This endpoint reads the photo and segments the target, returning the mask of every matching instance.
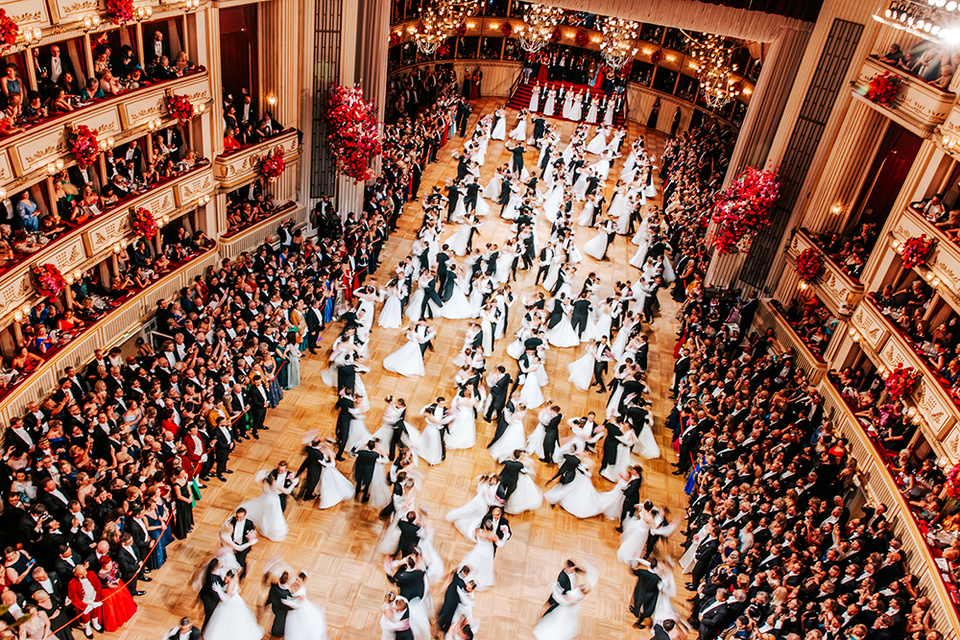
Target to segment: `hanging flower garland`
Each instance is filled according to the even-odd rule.
[[[150,211],[143,207],[138,207],[133,211],[132,222],[132,228],[137,236],[146,239],[151,239],[155,237],[158,229],[154,215]]]
[[[513,28],[509,21],[504,21],[499,28],[501,32],[504,37],[508,38],[513,34]]]
[[[393,47],[399,45],[401,41],[401,35],[397,32],[391,32],[389,39],[389,46]]]
[[[118,25],[132,20],[134,11],[133,0],[107,0],[106,5],[106,10],[113,23]]]
[[[763,170],[748,166],[733,182],[728,188],[716,194],[711,220],[717,225],[713,238],[713,244],[720,254],[733,253],[737,251],[741,242],[752,239],[762,228],[770,223],[769,215],[779,195],[780,183],[778,176],[778,169]]]
[[[910,269],[926,263],[935,244],[935,240],[927,238],[925,233],[918,237],[911,237],[906,240],[903,247],[902,259],[905,268]]]
[[[339,85],[334,85],[328,102],[325,116],[328,146],[333,156],[337,170],[359,182],[369,179],[372,175],[368,166],[369,162],[382,152],[379,130],[380,125],[373,105],[364,101],[362,89]]]
[[[588,36],[585,30],[581,29],[576,33],[575,40],[576,45],[580,47],[585,47],[588,42]]]
[[[65,280],[61,272],[57,266],[50,263],[34,266],[31,271],[37,292],[43,297],[51,301],[64,291],[66,284]]]
[[[194,115],[194,109],[192,104],[186,96],[179,96],[175,94],[171,94],[168,98],[168,112],[170,116],[176,119],[182,125],[188,122]]]
[[[818,283],[822,274],[824,269],[824,265],[820,255],[820,252],[813,248],[808,248],[801,253],[797,258],[795,264],[795,270],[803,282],[810,284],[814,284]]]
[[[947,473],[945,487],[949,496],[955,499],[960,499],[960,462],[951,468]]]
[[[662,49],[656,49],[651,55],[651,64],[655,66],[659,64],[663,57]]]
[[[876,75],[871,78],[868,85],[866,95],[867,99],[879,105],[887,107],[891,106],[901,87],[902,83],[902,78],[896,74],[888,71]]]
[[[87,168],[93,164],[100,152],[98,137],[98,130],[89,128],[85,125],[79,125],[74,127],[69,138],[70,150],[75,156],[78,167],[82,170]]]
[[[885,383],[886,388],[893,400],[897,400],[912,393],[919,381],[920,375],[916,370],[911,367],[905,367],[899,363],[892,372],[888,376]]]
[[[11,46],[15,44],[19,35],[19,27],[6,13],[5,9],[0,9],[0,53],[4,52]]]
[[[283,149],[278,149],[268,154],[261,160],[260,171],[261,175],[270,182],[274,181],[281,175],[285,168],[284,152]]]

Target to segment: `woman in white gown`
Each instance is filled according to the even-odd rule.
[[[259,535],[274,541],[284,541],[289,531],[280,502],[281,484],[273,481],[270,474],[270,470],[260,470],[254,476],[255,480],[261,483],[263,491],[259,497],[247,501],[239,506],[247,511],[247,516],[256,527]],[[292,491],[292,487],[281,491],[288,494]]]
[[[499,478],[494,474],[483,474],[478,479],[476,495],[464,505],[448,512],[445,517],[446,521],[453,523],[455,527],[467,539],[472,542],[476,541],[475,535],[484,517],[492,506],[502,506],[502,501],[496,495],[499,484]]]
[[[322,467],[320,483],[320,501],[318,505],[318,509],[327,509],[353,497],[355,490],[353,483],[336,469],[332,448],[323,449],[324,456],[320,461]]]
[[[533,89],[529,106],[529,112],[536,113],[539,109],[539,100],[541,88],[538,81]]]
[[[582,580],[578,580],[577,586],[556,598],[559,605],[542,616],[533,629],[533,634],[537,640],[572,640],[578,636],[580,628],[579,617],[581,602],[595,587],[598,581],[599,571],[590,564],[581,562],[585,571]]]
[[[516,411],[511,413],[505,408],[506,414],[507,427],[502,435],[488,447],[489,454],[499,462],[512,457],[515,451],[525,449],[526,443],[526,436],[523,421],[526,415],[526,407],[521,403],[517,404]],[[536,377],[534,374],[528,377]]]
[[[509,133],[509,138],[516,141],[523,142],[527,139],[527,117],[528,113],[526,110],[522,110],[519,114],[515,128]]]
[[[480,404],[479,399],[474,397],[472,387],[466,387],[461,395],[455,396],[451,408],[457,413],[448,428],[448,435],[446,439],[446,445],[448,449],[468,449],[476,445],[476,412]]]
[[[624,521],[621,537],[621,543],[618,549],[617,556],[618,561],[632,567],[636,558],[642,557],[645,552],[647,539],[651,529],[657,524],[653,514],[654,507],[649,499],[637,507],[636,517],[631,517]]]
[[[425,414],[425,422],[418,441],[413,449],[418,456],[430,465],[435,465],[440,463],[443,458],[443,451],[442,436],[440,430],[444,422],[437,420],[430,411]]]
[[[513,515],[522,513],[526,511],[533,511],[540,507],[543,501],[543,495],[532,476],[535,475],[532,468],[532,462],[528,456],[522,456],[521,461],[525,466],[520,472],[515,490],[511,495],[504,508],[505,512]]]
[[[461,567],[466,566],[470,567],[470,579],[475,582],[477,591],[483,591],[495,586],[494,555],[494,545],[498,544],[499,540],[493,529],[493,522],[489,519],[477,529],[475,535],[476,542],[474,547],[463,559],[459,565]]]
[[[588,179],[593,176],[593,172],[588,169],[582,172],[581,172],[579,177],[573,186],[572,191],[573,196],[576,201],[581,202],[586,199],[586,191],[588,188]]]
[[[607,129],[603,126],[599,126],[593,139],[587,144],[586,149],[587,152],[595,154],[599,154],[603,152],[607,146],[607,142],[606,138],[607,134]]]
[[[594,373],[595,355],[596,350],[595,345],[591,344],[581,358],[567,365],[568,373],[568,381],[572,383],[576,388],[582,391],[588,391]]]
[[[595,221],[598,203],[602,206],[601,202],[603,198],[602,187],[594,195],[588,198],[577,220],[577,225],[583,227],[591,227],[595,225]]]
[[[617,448],[614,464],[603,467],[600,472],[601,476],[615,483],[619,482],[620,477],[632,463],[631,454],[631,449],[637,441],[637,437],[634,431],[629,428],[624,428],[621,434],[616,437],[617,441]]]
[[[403,322],[401,299],[405,296],[405,292],[403,284],[399,282],[397,278],[393,278],[381,292],[385,299],[378,320],[378,326],[382,328],[397,329],[401,327]]]
[[[471,229],[476,229],[480,224],[477,218],[468,214],[461,220],[461,224],[456,233],[448,239],[446,243],[450,251],[459,257],[464,257],[467,253],[467,245],[470,237]]]
[[[611,152],[602,150],[600,159],[596,162],[588,167],[599,177],[601,181],[605,181],[608,177],[611,165],[613,160],[616,156]]]
[[[596,97],[590,98],[590,103],[585,120],[588,124],[594,124],[597,122],[599,101]]]
[[[598,234],[583,245],[583,253],[588,255],[599,261],[605,259],[608,246],[608,241],[609,235],[615,232],[615,226],[612,220],[606,219],[598,224]]]
[[[679,622],[680,616],[672,603],[677,595],[677,590],[673,570],[673,562],[668,557],[659,562],[655,572],[660,578],[659,593],[652,619],[652,625],[662,624],[667,618]]]
[[[543,114],[548,117],[553,117],[555,109],[556,89],[550,89],[547,94],[547,98],[545,104]]]
[[[572,326],[571,319],[572,306],[567,303],[562,303],[558,300],[555,304],[563,304],[563,316],[557,324],[546,332],[547,341],[552,346],[559,348],[568,348],[579,346],[581,340],[577,333]]]
[[[417,322],[421,317],[426,288],[434,277],[429,271],[423,271],[417,280],[417,290],[413,292],[408,301],[407,307],[404,313],[410,322]]]
[[[578,123],[582,118],[583,112],[583,102],[584,96],[583,91],[575,95],[572,107],[568,118]]]
[[[284,604],[292,608],[287,614],[284,629],[284,640],[327,640],[327,625],[325,612],[322,608],[306,599],[306,586],[307,576],[305,572],[301,571],[291,587],[291,597],[284,600]]]
[[[345,447],[346,451],[350,451],[356,446],[365,444],[370,440],[371,435],[365,424],[365,418],[370,406],[369,401],[365,395],[361,395],[355,398],[355,406],[349,410],[352,417],[349,423],[348,435]]]
[[[502,181],[503,177],[502,170],[498,169],[495,173],[482,192],[482,197],[491,200],[496,201],[499,199]]]
[[[383,368],[394,373],[405,376],[425,376],[425,369],[419,341],[415,330],[411,327],[406,331],[407,343],[386,357],[383,362]]]
[[[524,381],[520,389],[518,397],[519,401],[529,409],[533,410],[542,405],[545,399],[542,392],[541,384],[542,384],[539,372],[542,365],[538,357],[534,356],[529,359],[529,363],[525,366],[523,362],[520,363],[520,373],[524,375]]]
[[[495,111],[496,122],[491,133],[491,139],[504,141],[506,138],[506,111],[501,107]]]
[[[236,573],[232,571],[227,573],[223,597],[212,613],[204,631],[204,640],[262,640],[264,629],[258,625],[256,617],[241,597],[239,583]]]
[[[544,494],[544,499],[551,505],[559,504],[563,509],[576,517],[581,519],[593,517],[601,513],[603,509],[600,495],[592,484],[591,475],[585,465],[581,463],[577,468],[575,478],[569,483],[565,484],[559,483]]]

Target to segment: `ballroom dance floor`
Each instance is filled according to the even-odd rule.
[[[619,541],[614,522],[598,517],[583,521],[545,503],[535,512],[510,517],[513,536],[496,555],[496,587],[477,595],[475,611],[480,620],[478,639],[533,638],[532,630],[565,559],[592,557],[601,564],[599,586],[582,602],[580,638],[615,640],[651,637],[649,628],[637,632],[627,606],[636,579],[615,559]],[[199,623],[203,613],[190,584],[196,572],[215,550],[218,528],[240,503],[261,493],[253,474],[286,459],[295,470],[302,460],[302,434],[315,430],[334,436],[336,392],[319,380],[340,324],[332,322],[324,334],[322,352],[301,360],[302,386],[287,392],[281,406],[269,412],[260,441],[242,441],[230,458],[232,473],[225,484],[212,479],[195,509],[196,528],[187,540],[169,545],[167,562],[143,588],[148,594],[136,599],[140,612],[113,636],[126,640],[158,640],[186,614]],[[286,512],[291,534],[281,544],[262,539],[249,555],[249,571],[241,594],[268,631],[272,616],[262,608],[267,590],[261,579],[267,560],[279,556],[295,568],[309,572],[308,597],[326,610],[330,640],[367,640],[380,637],[380,602],[390,586],[376,547],[385,525],[373,510],[350,500],[323,512],[312,503],[290,502]],[[467,320],[436,320],[435,351],[425,354],[426,377],[404,378],[382,370],[381,360],[404,341],[401,331],[373,327],[370,344],[370,372],[362,377],[372,403],[366,422],[371,432],[379,428],[384,396],[392,394],[406,399],[410,421],[419,427],[419,409],[441,395],[451,400],[455,392],[453,360],[461,346]],[[419,502],[426,507],[435,531],[434,544],[449,574],[473,546],[442,518],[447,511],[464,504],[475,495],[476,475],[499,468],[485,449],[496,425],[478,420],[478,445],[470,450],[450,451],[444,463],[433,467],[420,463],[425,476]],[[661,292],[661,314],[650,328],[648,382],[661,458],[642,462],[645,477],[640,496],[681,515],[686,503],[682,477],[669,475],[676,457],[662,424],[672,405],[667,397],[671,384],[677,308],[666,289]],[[586,344],[574,349],[549,349],[547,359],[550,383],[543,393],[561,407],[566,419],[594,410],[602,417],[607,396],[577,391],[567,380],[566,365],[582,355]],[[618,236],[603,263],[584,255],[572,284],[575,292],[591,270],[600,275],[600,296],[610,295],[616,280],[636,280],[641,273],[627,264],[635,249],[627,237]],[[407,255],[423,218],[420,203],[410,203],[381,255],[382,273]],[[440,161],[425,170],[420,195],[456,175],[456,162],[450,155],[461,148],[464,139],[454,137],[440,153]],[[517,364],[504,353],[523,315],[518,304],[510,313],[510,328],[487,360],[488,371],[503,362],[513,376]],[[662,156],[665,136],[630,122],[624,152],[638,135],[645,135],[647,151]],[[497,206],[475,241],[503,243],[510,233],[508,223],[496,217]],[[483,185],[510,156],[499,140],[490,142],[481,176]],[[496,109],[503,101],[489,97],[477,102],[467,130],[472,131],[477,118]],[[534,291],[535,270],[519,273],[512,289],[520,295]],[[677,610],[689,616],[683,577],[677,575]],[[665,549],[674,559],[680,557],[682,537],[676,532]],[[537,463],[537,481],[541,489],[556,469]],[[581,248],[597,231],[576,227],[576,244]],[[572,122],[556,121],[565,146],[575,128]],[[623,160],[616,161],[607,188],[607,204]],[[446,582],[432,587],[435,603],[441,602]],[[597,489],[604,492],[614,486],[594,473]],[[352,480],[351,459],[337,465]],[[525,420],[528,434],[536,424],[536,411]],[[540,220],[539,238],[549,235],[549,224]],[[508,132],[515,125],[516,111],[508,111]],[[535,152],[527,152],[527,164],[536,162]],[[374,279],[384,285],[388,277],[375,274]],[[561,426],[561,437],[569,434],[569,427]]]

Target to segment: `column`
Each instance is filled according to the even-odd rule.
[[[262,75],[259,102],[262,110],[271,110],[276,121],[286,127],[297,126],[300,121],[299,115],[300,69],[301,62],[300,9],[298,0],[271,0],[260,5],[259,42]],[[271,99],[276,101],[270,105]]]
[[[378,118],[382,121],[385,109],[388,47],[389,41],[389,15],[390,5],[388,0],[358,0],[358,24],[362,25],[357,34],[357,51],[355,67],[355,81],[363,89],[365,99],[376,107]]]
[[[784,271],[778,283],[778,285],[772,297],[780,302],[785,306],[789,306],[792,299],[797,296],[800,290],[800,280],[799,276],[793,268],[786,268]]]
[[[840,231],[854,208],[854,199],[860,194],[869,167],[889,125],[889,120],[878,111],[860,101],[853,101],[848,109],[839,133],[832,146],[832,152],[825,164],[800,224],[817,233]],[[831,209],[838,204],[841,208],[841,215],[836,215]]]

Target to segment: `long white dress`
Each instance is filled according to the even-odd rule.
[[[528,511],[533,511],[540,507],[543,501],[543,494],[537,486],[535,482],[528,473],[526,468],[519,473],[516,489],[511,495],[504,508],[505,512],[511,514],[518,514]]]
[[[592,99],[585,120],[587,123],[594,124],[597,122],[598,110],[598,102],[596,99]]]
[[[452,295],[444,304],[440,312],[441,317],[448,319],[464,319],[476,317],[478,311],[465,293],[466,286],[463,282],[459,282],[454,286]]]
[[[340,473],[336,467],[334,459],[322,459],[321,463],[322,467],[320,486],[320,501],[318,507],[323,510],[332,507],[352,497],[356,491],[352,482]]]
[[[489,199],[495,201],[499,199],[502,181],[502,176],[499,172],[494,174],[493,178],[489,182],[482,192],[482,198]]]
[[[476,542],[475,534],[490,507],[499,503],[496,497],[497,485],[482,482],[478,484],[476,495],[466,504],[447,513],[444,519],[454,524],[455,528],[471,542]]]
[[[593,486],[589,472],[582,467],[578,467],[574,480],[568,484],[558,484],[544,494],[544,499],[551,504],[558,504],[566,511],[579,518],[588,518],[593,517],[601,513],[603,509],[601,502],[600,495]]]
[[[529,105],[529,110],[532,112],[537,112],[539,109],[539,101],[540,91],[539,87],[534,87]]]
[[[206,627],[204,634],[205,640],[262,640],[264,629],[258,625],[256,617],[241,597],[238,586],[234,585],[228,589],[234,590],[232,595],[228,595],[214,610]]]
[[[578,95],[574,98],[574,102],[570,112],[569,119],[578,122],[582,119],[582,112],[583,96]]]
[[[603,259],[606,253],[608,243],[607,226],[606,223],[601,226],[597,235],[583,245],[583,253],[589,255],[598,261]]]
[[[542,392],[541,383],[538,374],[540,368],[532,371],[525,376],[524,381],[520,389],[518,398],[520,402],[524,404],[528,410],[533,410],[538,408],[544,403],[545,399]]]
[[[652,459],[659,458],[661,454],[659,447],[653,434],[649,422],[646,422],[641,429],[635,449],[640,456],[646,459]]]
[[[370,496],[368,504],[371,508],[379,510],[384,508],[392,501],[392,487],[388,482],[385,467],[387,460],[382,458],[376,464],[372,480],[370,486]]]
[[[641,518],[630,518],[624,521],[623,527],[624,531],[621,535],[621,543],[618,549],[617,558],[621,563],[631,566],[634,559],[640,556],[644,553],[651,523],[646,522],[643,516],[644,512],[641,508]]]
[[[284,629],[284,640],[327,640],[327,625],[325,611],[319,606],[306,600],[306,588],[304,584],[285,602],[293,608],[287,613]]]
[[[519,119],[514,129],[510,132],[509,137],[510,139],[522,142],[526,140],[527,134],[527,121],[526,116],[519,117]]]
[[[584,356],[566,366],[569,374],[568,379],[578,390],[584,391],[588,391],[594,372],[595,356],[592,349],[588,349]]]
[[[569,314],[564,313],[562,319],[551,329],[546,332],[546,336],[548,343],[552,346],[559,348],[568,348],[578,346],[581,342],[579,335],[573,328],[571,323]]]
[[[544,115],[549,117],[554,115],[555,107],[555,103],[556,93],[554,90],[550,90],[547,95],[547,99],[545,105],[544,112],[543,110]]]
[[[399,291],[395,289],[387,292],[386,299],[383,305],[378,320],[378,326],[383,328],[396,329],[402,327],[402,308],[400,300]]]
[[[259,471],[255,477],[261,482],[263,490],[261,495],[240,505],[247,513],[247,517],[257,527],[258,534],[273,541],[283,541],[289,532],[289,528],[283,513],[277,488],[266,477],[267,471]]]
[[[679,614],[672,603],[677,594],[676,584],[673,572],[668,566],[664,565],[662,568],[658,565],[657,575],[661,578],[659,585],[659,593],[652,619],[654,625],[660,624],[668,619],[676,621],[680,619]]]
[[[508,425],[501,437],[494,442],[488,449],[492,457],[499,462],[510,458],[516,450],[524,450],[526,446],[526,437],[522,418],[517,416],[510,416]],[[537,377],[531,373],[526,377],[531,378]]]
[[[595,588],[599,575],[599,571],[584,562],[585,574],[589,589],[578,586],[557,599],[559,605],[539,619],[533,630],[533,634],[537,640],[573,640],[578,636],[580,627],[579,618],[580,606],[589,591]]]
[[[421,376],[425,375],[425,369],[419,343],[416,339],[413,331],[409,331],[408,340],[406,344],[384,358],[383,363],[383,368],[389,371],[405,376]]]
[[[453,401],[457,412],[453,420],[448,427],[448,434],[446,440],[447,449],[468,449],[476,445],[475,398],[458,397]]]
[[[475,582],[477,591],[483,591],[495,586],[494,559],[494,548],[492,542],[480,539],[476,542],[474,548],[464,557],[459,566],[470,566],[470,578]]]
[[[590,153],[599,154],[603,152],[607,146],[606,135],[606,129],[602,128],[597,128],[597,132],[593,139],[587,144],[586,151]]]
[[[419,442],[415,448],[415,453],[430,465],[434,465],[439,464],[442,460],[442,437],[440,432],[439,423],[426,421],[421,433]]]
[[[497,114],[497,122],[491,135],[491,139],[504,141],[506,137],[506,123],[505,114]]]

